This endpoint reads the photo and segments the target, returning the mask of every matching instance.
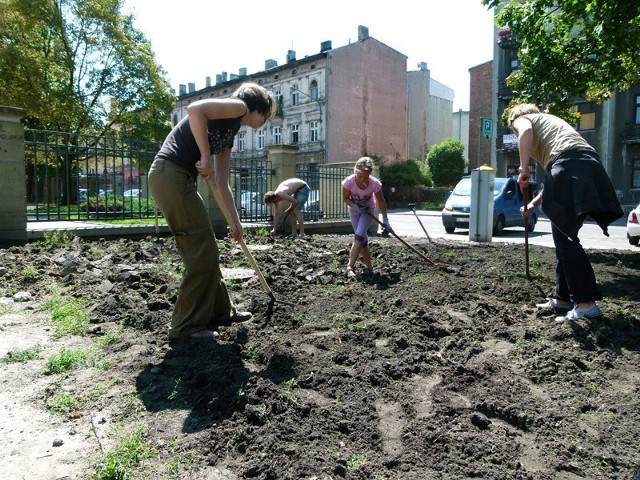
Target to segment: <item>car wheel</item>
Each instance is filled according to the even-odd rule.
[[[505,219],[503,215],[499,215],[493,230],[493,235],[498,236],[502,235],[503,231],[505,227]]]
[[[628,240],[631,245],[638,245],[640,242],[640,237],[634,237],[627,234]]]
[[[455,227],[445,226],[444,228],[446,233],[450,233],[448,234],[454,233]]]

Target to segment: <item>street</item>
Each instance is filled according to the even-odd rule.
[[[388,211],[388,217],[391,225],[398,236],[403,237],[407,236],[426,237],[425,233],[419,224],[416,214],[432,239],[443,238],[449,240],[456,240],[470,243],[468,230],[457,230],[451,234],[446,233],[442,224],[440,211],[424,210],[416,210],[415,214],[409,209],[396,209]],[[609,237],[604,236],[599,226],[593,222],[586,222],[580,232],[579,237],[584,249],[613,249],[634,251],[640,253],[640,247],[630,245],[626,237],[626,217],[618,220],[609,227]],[[554,247],[551,232],[551,225],[547,218],[540,218],[534,232],[530,232],[528,236],[528,244]],[[493,236],[492,242],[524,243],[525,239],[524,228],[506,228],[501,237]]]

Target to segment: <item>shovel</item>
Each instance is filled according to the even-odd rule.
[[[525,252],[526,274],[526,279],[531,280],[530,272],[529,251],[528,232],[529,234],[528,212],[529,194],[530,190],[530,186],[527,186],[523,191],[524,217],[525,241]]]
[[[278,303],[293,307],[296,306],[292,303],[276,299],[254,258],[253,257],[245,243],[243,238],[239,238],[238,242],[245,256],[250,263],[258,278],[265,292],[271,298],[267,310],[267,315],[271,315],[275,303]],[[233,220],[226,207],[218,191],[209,176],[206,180],[209,190],[216,201],[226,220],[229,226],[235,225],[234,224]]]
[[[434,262],[414,247],[409,244],[397,235],[393,230],[387,229],[385,225],[380,221],[374,215],[367,211],[367,215],[372,218],[375,222],[383,227],[383,234],[388,233],[392,235],[397,239],[404,245],[410,249],[415,253],[424,259],[428,264],[432,266],[436,266],[435,262]]]

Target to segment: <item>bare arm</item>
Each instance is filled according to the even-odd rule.
[[[351,191],[343,187],[343,202],[353,208],[357,208],[356,204],[351,200]]]
[[[531,122],[524,117],[518,117],[513,123],[513,128],[516,132],[518,139],[518,143],[520,163],[520,167],[523,169],[528,169],[530,159],[533,141],[533,128]],[[526,170],[519,173],[518,182],[522,191],[528,186],[529,178],[528,170]]]
[[[190,127],[201,156],[200,161],[195,167],[203,177],[208,178],[211,172],[210,165],[211,152],[208,140],[208,120],[227,118],[235,118],[247,113],[247,108],[245,103],[237,99],[209,99],[193,102],[187,107],[187,111]]]
[[[375,192],[375,195],[378,206],[383,216],[383,219],[388,217],[387,216],[387,206],[386,201],[383,194],[382,195],[382,191],[377,191],[379,192]]]

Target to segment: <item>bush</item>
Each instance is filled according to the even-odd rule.
[[[408,186],[412,187],[417,186],[424,186],[429,187],[433,186],[433,182],[429,168],[426,161],[410,159],[406,161],[394,163],[386,166],[382,165],[380,168],[380,179],[383,185],[397,187]]]
[[[442,142],[432,147],[427,154],[427,162],[431,171],[434,184],[437,186],[454,186],[464,174],[465,160],[463,154],[465,145],[461,142],[452,138],[447,138]]]

